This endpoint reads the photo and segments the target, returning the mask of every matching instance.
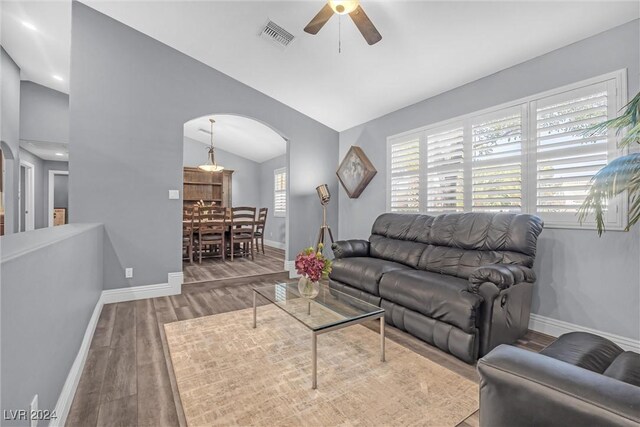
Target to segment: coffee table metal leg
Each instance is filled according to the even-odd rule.
[[[316,333],[312,332],[312,389],[317,389],[317,337]]]
[[[257,313],[256,298],[257,293],[254,289],[253,296],[253,328],[256,328]]]
[[[384,316],[380,318],[380,338],[381,358],[381,362],[385,362],[385,321]]]

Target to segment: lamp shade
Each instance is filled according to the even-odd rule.
[[[322,205],[325,205],[329,203],[331,195],[330,194],[329,189],[327,184],[323,184],[315,188]]]
[[[334,12],[341,15],[347,14],[353,12],[357,8],[359,4],[359,0],[329,0],[328,3]]]

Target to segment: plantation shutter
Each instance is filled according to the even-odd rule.
[[[286,216],[287,203],[286,190],[286,181],[287,177],[286,168],[282,168],[274,171],[274,216],[281,217]]]
[[[390,146],[390,210],[393,212],[418,212],[420,208],[420,135],[416,134],[404,139],[394,142]]]
[[[429,131],[426,137],[427,160],[426,169],[426,211],[439,213],[454,212],[462,212],[464,208],[464,148],[463,127],[461,123]]]
[[[605,131],[592,135],[583,132],[590,127],[607,120],[609,112],[609,88],[607,81],[545,98],[536,101],[536,139],[535,143],[536,157],[536,212],[551,220],[575,223],[578,209],[586,197],[590,180],[597,171],[607,164],[609,157],[608,135]]]
[[[522,142],[523,130],[522,105],[477,117],[472,120],[471,127],[472,176],[471,185],[472,211],[481,212],[522,212]]]

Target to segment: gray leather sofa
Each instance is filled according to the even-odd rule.
[[[539,353],[505,345],[496,348],[478,362],[478,371],[480,375],[480,425],[484,427],[519,426],[525,427],[534,426],[640,426],[640,354],[628,351],[624,351],[611,341],[595,335],[579,332],[566,334]]]
[[[379,216],[373,225],[370,240],[352,240],[335,242],[332,247],[336,258],[330,276],[330,287],[384,308],[386,322],[470,363],[500,344],[513,342],[525,333],[528,327],[532,289],[535,276],[531,269],[535,255],[537,238],[542,230],[543,222],[537,216],[500,213],[457,213],[437,216],[387,213]]]

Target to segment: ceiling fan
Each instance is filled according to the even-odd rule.
[[[331,17],[335,14],[343,15],[348,14],[369,45],[372,45],[380,41],[382,37],[362,8],[359,4],[359,0],[328,0],[327,3],[309,23],[303,30],[310,34],[317,34],[322,27],[326,24]]]

